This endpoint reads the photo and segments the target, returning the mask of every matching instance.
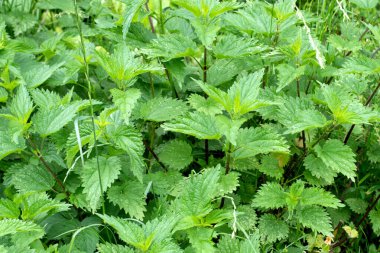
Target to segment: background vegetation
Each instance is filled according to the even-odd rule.
[[[380,113],[379,109],[380,35],[378,0],[297,1],[293,0],[261,1],[174,0],[0,0],[0,252],[187,252],[249,253],[254,252],[379,252],[380,218]]]

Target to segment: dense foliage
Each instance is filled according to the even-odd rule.
[[[380,231],[380,94],[380,33],[378,0],[238,1],[194,0],[0,0],[0,252],[151,252],[202,252],[241,253],[264,252],[378,252]]]

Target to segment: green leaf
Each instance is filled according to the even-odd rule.
[[[141,74],[149,72],[156,72],[162,70],[162,68],[155,65],[151,65],[144,63],[142,59],[135,57],[135,53],[130,50],[125,44],[121,44],[116,46],[113,52],[111,55],[102,48],[98,48],[96,52],[96,57],[98,62],[111,78],[117,85],[119,89],[124,89],[127,87],[132,85],[137,80],[134,78]],[[145,2],[137,0],[141,4]]]
[[[21,137],[17,138],[18,142],[16,143],[12,137],[12,133],[8,131],[2,131],[0,128],[0,160],[9,155],[13,153],[16,153],[21,151],[26,148],[25,143],[25,141]]]
[[[362,124],[368,123],[378,118],[378,114],[370,108],[363,105],[359,101],[346,91],[338,86],[324,86],[322,90],[325,100],[329,108],[333,114],[334,118],[338,123],[343,124]]]
[[[108,224],[114,228],[117,232],[120,238],[120,239],[129,244],[135,246],[143,243],[145,239],[145,237],[143,229],[136,223],[125,220],[121,218],[106,215],[96,214],[104,220],[104,222]]]
[[[231,236],[222,236],[217,245],[218,253],[260,253],[260,236],[257,230],[255,233],[244,240],[240,240],[236,238],[231,238]]]
[[[276,67],[276,68],[279,73],[278,76],[278,86],[275,92],[279,92],[290,84],[295,80],[299,78],[304,74],[305,70],[305,66],[298,67],[296,68],[288,64],[281,64]]]
[[[18,120],[24,124],[26,124],[29,118],[29,117],[33,110],[33,103],[25,86],[21,85],[18,89],[16,94],[11,103],[10,102],[9,110]]]
[[[225,136],[227,141],[231,143],[232,145],[236,145],[236,142],[240,127],[247,120],[245,119],[230,119],[229,117],[222,115],[218,115],[216,118],[219,131]]]
[[[215,252],[215,248],[213,247],[214,243],[212,240],[213,238],[213,234],[214,232],[212,228],[208,228],[196,227],[198,228],[193,228],[187,231],[189,241],[195,251],[195,252],[204,253],[211,253]]]
[[[41,89],[34,89],[30,91],[33,98],[34,103],[40,108],[46,110],[48,110],[56,107],[60,105],[61,105],[61,97],[56,93],[52,91]]]
[[[369,214],[370,222],[371,220],[373,230],[375,234],[379,236],[380,234],[380,210],[372,210]]]
[[[70,134],[66,142],[66,157],[65,157],[67,165],[70,169],[76,156],[80,149],[78,143],[77,137],[75,129],[70,133]],[[93,128],[92,124],[82,124],[84,125],[80,125],[79,130],[81,141],[82,149],[85,145],[89,144],[89,146],[93,145],[94,141],[94,135]],[[96,135],[98,139],[101,135],[100,131],[96,131]]]
[[[34,130],[38,133],[43,137],[50,135],[60,130],[75,117],[76,114],[81,105],[78,103],[74,103],[67,106],[62,106],[57,108],[49,109],[41,109],[33,116],[32,120],[34,124]]]
[[[374,26],[370,24],[365,24],[372,33],[377,42],[380,43],[380,27],[378,26]],[[375,0],[377,1],[379,0]]]
[[[77,229],[81,226],[81,222],[78,220],[69,216],[70,217],[67,217],[67,213],[62,212],[48,217],[43,221],[41,225],[45,227],[44,228],[46,232],[46,236],[48,240],[55,240],[53,239],[59,240],[65,238],[67,238],[69,234]]]
[[[127,181],[120,185],[115,185],[111,186],[107,193],[108,198],[113,204],[117,205],[123,209],[126,213],[135,218],[141,220],[144,218],[144,213],[146,210],[146,205],[145,186],[139,182],[133,181]]]
[[[339,73],[344,74],[354,73],[358,74],[367,75],[375,74],[379,72],[380,65],[380,61],[379,59],[371,58],[368,56],[363,55],[359,55],[356,57],[350,57],[349,59],[344,62],[343,67],[339,72]]]
[[[28,164],[28,165],[19,164],[21,165],[16,165],[10,168],[8,172],[11,178],[11,182],[18,191],[23,193],[35,191],[46,191],[51,189],[55,185],[55,181],[51,174],[42,166]]]
[[[209,16],[212,18],[216,17],[224,13],[237,9],[242,6],[242,4],[234,1],[227,2],[219,1],[211,1],[211,3],[215,2],[214,3],[210,9]],[[205,9],[204,6],[203,9]],[[208,7],[207,9],[209,9]]]
[[[153,173],[149,173],[145,175],[144,176],[144,182],[152,182],[152,187],[151,192],[158,195],[167,195],[167,194],[172,192],[173,190],[173,185],[175,185],[183,179],[182,174],[177,171],[169,171],[167,172],[160,171]]]
[[[280,184],[272,182],[265,184],[261,186],[254,199],[253,200],[252,204],[254,207],[268,209],[275,209],[283,207],[287,205],[286,200],[287,195],[284,191]]]
[[[228,82],[232,80],[235,76],[241,73],[246,68],[241,63],[232,59],[218,59],[208,68],[207,73],[207,82],[215,87]]]
[[[337,199],[334,195],[327,191],[321,188],[312,187],[310,188],[305,188],[302,193],[301,198],[301,204],[302,206],[311,205],[319,205],[324,207],[328,207],[335,208],[342,207],[344,206],[339,199]]]
[[[253,230],[256,228],[256,224],[258,219],[257,215],[255,211],[251,206],[247,205],[241,205],[237,206],[237,219],[239,223],[238,227],[236,228],[240,231],[249,230]],[[230,227],[232,227],[233,220],[229,224]]]
[[[127,126],[116,126],[112,125],[107,127],[107,133],[116,147],[125,151],[128,155],[129,161],[129,165],[128,167],[140,182],[142,182],[142,178],[145,167],[145,164],[143,160],[143,154],[145,149],[142,141],[142,137],[141,133],[137,130],[131,127]]]
[[[258,98],[260,90],[261,81],[263,76],[263,70],[261,70],[251,74],[245,74],[241,75],[238,79],[230,88],[227,93],[219,89],[209,85],[198,82],[198,83],[206,94],[224,107],[226,111],[234,116],[238,117],[247,113],[258,109],[265,106],[271,105],[274,103],[269,101],[264,101]]]
[[[328,37],[328,42],[340,52],[349,51],[356,52],[362,48],[360,41],[355,40],[351,40],[335,34],[333,34]]]
[[[212,50],[216,58],[222,59],[223,58],[236,58],[243,57],[254,54],[264,51],[267,47],[257,45],[257,41],[251,38],[245,38],[240,37],[230,34],[223,36],[216,43]],[[239,45],[238,47],[235,45]]]
[[[195,56],[199,56],[199,50],[195,42],[190,38],[177,33],[175,34],[171,34],[160,36],[159,38],[152,41],[148,48],[142,50],[142,52],[148,56],[148,58],[152,58],[159,57],[165,62],[171,60],[171,59]]]
[[[316,206],[307,206],[298,211],[296,217],[300,223],[304,226],[322,234],[328,236],[332,236],[332,233],[333,229],[331,225],[331,221],[330,218],[327,213],[322,207]]]
[[[219,104],[213,100],[194,93],[189,96],[188,101],[191,107],[196,110],[203,113],[213,116],[222,112],[223,107]]]
[[[322,179],[329,184],[331,184],[334,182],[334,178],[337,176],[337,172],[325,164],[324,163],[322,159],[313,155],[314,154],[310,154],[304,159],[304,163],[306,170],[310,171],[311,174],[318,179]]]
[[[239,178],[240,174],[235,172],[231,172],[229,173],[221,176],[219,183],[219,191],[218,196],[223,196],[227,194],[233,193],[237,188],[239,185]]]
[[[162,162],[170,168],[176,170],[180,170],[186,168],[193,160],[192,152],[192,148],[187,142],[179,140],[172,140],[163,144],[158,147],[156,152],[161,162]]]
[[[43,9],[59,9],[65,12],[70,13],[75,13],[75,7],[73,2],[69,1],[51,0],[41,0],[43,1],[38,1],[37,6],[38,8]]]
[[[95,212],[100,204],[102,193],[106,191],[117,178],[120,173],[121,169],[121,165],[119,157],[111,157],[107,158],[102,156],[97,157],[86,161],[85,165],[80,172],[82,181],[83,191],[86,195],[86,199],[89,203],[89,207],[93,213]],[[97,158],[99,163],[99,169],[97,164]]]
[[[259,171],[271,177],[273,177],[277,179],[281,179],[282,175],[284,174],[284,170],[283,168],[279,166],[279,162],[274,156],[270,155],[266,155],[262,157],[261,163],[258,168]]]
[[[201,17],[199,18],[195,18],[190,20],[191,23],[194,28],[194,30],[202,44],[203,45],[207,48],[209,48],[215,39],[219,30],[221,28],[219,23],[217,19],[210,19],[205,17]]]
[[[221,173],[220,166],[216,166],[218,167],[206,169],[202,174],[198,174],[190,177],[181,188],[181,192],[179,197],[176,201],[176,210],[184,215],[191,216],[195,216],[202,217],[206,215],[212,211],[211,200],[219,194],[219,186],[218,182],[220,179]]]
[[[248,4],[246,8],[237,11],[237,14],[231,13],[226,14],[227,23],[237,28],[238,30],[246,32],[250,34],[254,33],[259,34],[269,35],[275,32],[277,24],[276,20],[269,14],[259,2],[254,2]]]
[[[272,152],[289,153],[288,146],[285,141],[281,136],[274,132],[264,128],[243,128],[245,129],[240,129],[237,138],[237,144],[232,154],[234,160],[252,157],[258,154],[264,154]]]
[[[138,99],[141,97],[141,92],[139,89],[131,88],[126,91],[124,91],[117,89],[113,89],[110,91],[112,95],[114,104],[115,104],[120,111],[122,115],[123,119],[126,124],[129,124],[129,119],[131,115],[132,111],[136,104]]]
[[[217,245],[218,253],[236,253],[240,252],[240,240],[236,238],[231,238],[231,236],[225,235],[223,235],[219,241]]]
[[[139,113],[139,117],[145,120],[158,122],[165,121],[175,118],[186,113],[188,109],[186,105],[183,101],[170,98],[158,97],[154,97],[156,98],[151,99],[146,102],[141,104],[138,108]]]
[[[286,134],[290,133],[291,134],[302,132],[304,130],[308,130],[317,128],[321,128],[325,126],[327,122],[325,117],[321,112],[314,110],[306,110],[298,112],[299,114],[296,115],[292,115],[293,120],[288,126],[287,124],[288,130],[284,133]]]
[[[110,225],[117,231],[120,238],[125,242],[135,247],[139,250],[145,252],[149,250],[149,252],[179,252],[177,251],[166,251],[165,248],[174,248],[178,251],[178,247],[172,244],[169,239],[175,224],[176,224],[177,220],[176,216],[163,216],[159,219],[156,219],[149,221],[141,226],[134,222],[127,221],[123,219],[106,215],[102,215],[98,214],[104,221],[106,223]],[[158,250],[164,247],[164,250]]]
[[[34,63],[36,64],[31,65],[27,71],[23,72],[21,72],[21,77],[23,81],[24,84],[29,88],[35,88],[43,84],[46,80],[52,76],[55,71],[61,67],[64,63],[65,62],[63,62],[50,66],[44,63],[36,62]]]
[[[22,232],[32,232],[40,238],[44,235],[44,231],[41,227],[34,223],[29,221],[24,221],[16,219],[2,219],[4,220],[0,220],[0,237],[11,234],[14,234]]]
[[[145,2],[144,0],[120,0],[126,5],[125,12],[123,15],[123,30],[122,28],[123,34],[123,39],[125,39],[130,27],[133,18],[138,11]]]
[[[0,199],[0,218],[2,219],[7,218],[12,219],[16,219],[19,217],[20,213],[19,206],[14,202],[8,199]]]
[[[365,213],[368,206],[368,203],[362,199],[356,198],[349,198],[345,200],[345,201],[351,210],[357,214],[363,214]]]
[[[2,19],[4,20],[4,18],[5,18],[7,25],[11,27],[14,32],[14,36],[19,36],[23,33],[34,27],[38,22],[38,20],[37,16],[27,12],[22,11],[21,8],[12,8],[12,10],[8,11],[7,10],[7,15],[4,15]]]
[[[366,9],[370,9],[375,8],[379,1],[377,0],[352,0],[349,2],[351,2],[355,4],[360,8]]]
[[[275,116],[274,114],[273,119],[278,121],[286,127],[288,131],[285,131],[285,134],[292,134],[307,130],[324,127],[327,123],[325,116],[320,112],[314,109],[314,105],[311,104],[310,100],[303,99],[290,97],[285,97],[287,98],[281,100],[282,104],[277,106]]]
[[[3,103],[7,101],[8,99],[8,93],[6,89],[2,87],[0,87],[0,103]]]
[[[324,146],[317,145],[314,149],[317,155],[323,162],[326,166],[330,168],[337,173],[341,173],[353,181],[355,181],[356,174],[355,155],[349,146],[345,145],[339,140],[332,139],[325,142]]]
[[[172,2],[181,7],[187,10],[193,14],[193,15],[198,17],[201,16],[205,17],[208,16],[212,18],[216,17],[228,11],[233,10],[238,8],[242,5],[241,4],[234,2],[221,2],[218,0],[201,1],[195,0],[173,0]]]
[[[128,247],[116,244],[113,244],[106,242],[103,244],[98,244],[97,249],[99,252],[100,253],[134,253],[134,250]]]
[[[292,214],[294,210],[295,210],[299,203],[303,192],[305,188],[305,186],[304,182],[298,180],[290,186],[287,194],[286,201],[288,208],[291,214]]]
[[[262,239],[270,243],[277,242],[275,241],[285,239],[288,237],[289,233],[289,228],[287,224],[282,220],[271,214],[264,214],[264,215],[260,217],[259,224],[259,229],[261,236]]]
[[[82,227],[80,228],[85,228],[78,233],[75,238],[74,245],[75,248],[83,252],[95,252],[97,244],[99,243],[99,229],[96,227],[100,225],[100,220],[96,217],[87,217],[81,222]],[[94,225],[96,226],[91,226]]]
[[[161,126],[167,131],[178,132],[194,136],[200,139],[220,139],[221,135],[218,130],[216,120],[215,118],[203,113],[197,112],[193,112],[183,116],[183,117],[179,118],[168,123],[165,123]]]
[[[37,193],[29,196],[23,195],[27,197],[23,200],[22,204],[23,208],[22,209],[22,213],[21,217],[25,220],[33,220],[37,222],[40,222],[48,216],[60,212],[66,211],[70,209],[70,204],[63,203],[58,200],[54,199],[50,199],[46,193]]]

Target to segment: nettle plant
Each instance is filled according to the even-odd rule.
[[[377,252],[380,232],[379,175],[380,154],[379,99],[380,45],[379,6],[377,0],[326,1],[298,1],[292,0],[260,1],[176,0],[84,0],[80,1],[36,0],[2,0],[0,16],[0,171],[1,185],[0,214],[0,252],[229,252]]]

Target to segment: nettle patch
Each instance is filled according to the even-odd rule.
[[[380,230],[380,126],[379,96],[380,49],[379,5],[377,0],[309,1],[284,0],[268,1],[168,0],[85,0],[81,1],[37,0],[2,0],[0,4],[0,190],[0,252],[208,252],[241,253],[262,252],[378,252]]]

